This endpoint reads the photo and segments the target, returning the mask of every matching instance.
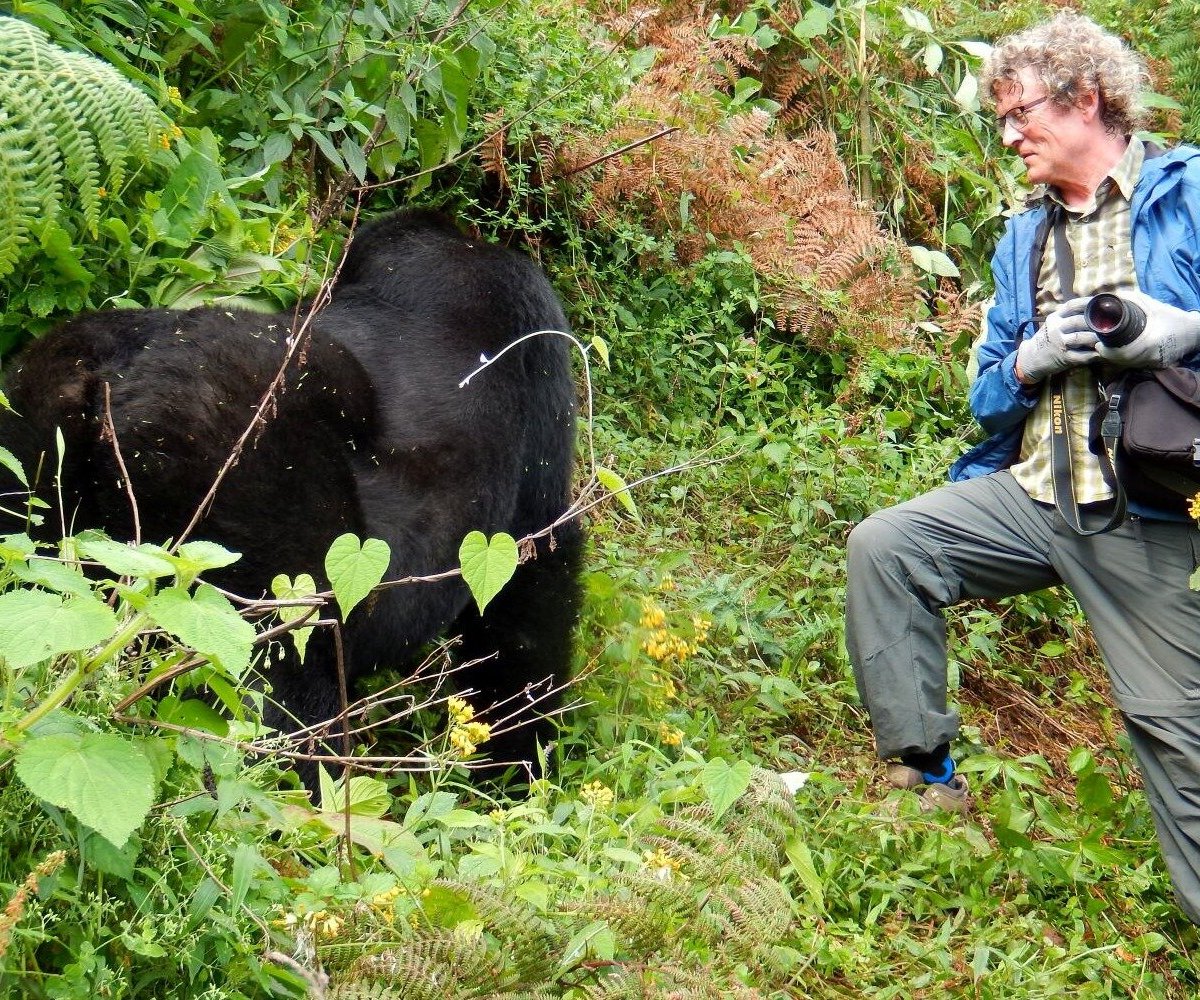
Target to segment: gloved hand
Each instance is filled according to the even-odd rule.
[[[1083,312],[1089,297],[1078,297],[1065,303],[1048,316],[1036,333],[1019,344],[1016,362],[1020,380],[1025,384],[1033,384],[1064,370],[1087,364],[1097,358],[1097,335],[1087,327]]]
[[[1138,306],[1144,311],[1146,318],[1144,331],[1130,343],[1121,347],[1109,348],[1100,343],[1095,350],[1102,358],[1120,367],[1160,369],[1178,364],[1182,359],[1200,349],[1200,313],[1186,311],[1159,301],[1140,291],[1120,292],[1121,298]]]

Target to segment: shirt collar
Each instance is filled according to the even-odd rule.
[[[1132,199],[1133,192],[1140,175],[1145,157],[1145,144],[1138,136],[1130,136],[1125,151],[1120,159],[1108,173],[1097,189],[1093,202],[1081,211],[1072,211],[1073,216],[1086,216],[1093,212],[1105,201],[1115,188],[1128,201]],[[1065,204],[1056,189],[1051,186],[1043,185],[1032,194],[1051,200],[1065,208]]]

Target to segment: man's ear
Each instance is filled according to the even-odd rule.
[[[1075,100],[1075,106],[1083,112],[1087,121],[1100,116],[1100,97],[1098,89],[1082,90]]]

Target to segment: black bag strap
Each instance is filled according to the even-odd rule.
[[[1114,506],[1108,519],[1101,527],[1085,530],[1074,490],[1073,459],[1070,444],[1069,425],[1063,391],[1066,375],[1058,372],[1050,380],[1052,483],[1055,506],[1068,525],[1079,535],[1088,536],[1110,531],[1124,521],[1127,513],[1127,498],[1113,462],[1121,431],[1120,394],[1113,394],[1101,432],[1105,443],[1105,453],[1098,456],[1104,477],[1114,485]],[[1075,297],[1074,286],[1074,260],[1066,232],[1066,210],[1057,204],[1053,227],[1055,261],[1060,283],[1060,296],[1064,301]]]

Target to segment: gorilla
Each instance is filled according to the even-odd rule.
[[[344,531],[387,541],[392,555],[386,579],[435,574],[458,566],[458,545],[472,529],[524,538],[562,519],[571,501],[576,401],[567,340],[554,334],[526,339],[460,389],[462,379],[526,333],[569,329],[561,306],[542,270],[525,254],[469,238],[438,213],[409,210],[365,224],[354,236],[327,304],[311,322],[311,338],[288,371],[267,419],[228,473],[195,533],[243,554],[239,561],[208,578],[246,597],[265,594],[275,573],[309,573],[325,588],[323,554]],[[188,310],[111,310],[80,316],[31,344],[9,367],[4,387],[15,412],[0,417],[0,440],[38,479],[34,492],[68,518],[68,531],[99,527],[115,538],[134,538],[131,487],[146,540],[177,538],[195,512],[281,367],[296,325],[291,314],[268,315],[209,306]],[[534,542],[532,554],[481,616],[461,578],[382,588],[355,609],[344,628],[344,656],[350,683],[377,668],[414,666],[427,643],[442,636],[461,636],[457,657],[470,665],[457,677],[480,692],[479,707],[562,684],[569,672],[583,537],[577,520],[569,520]],[[302,662],[287,638],[260,665],[274,692],[266,723],[284,730],[333,718],[341,709],[331,630],[316,630]],[[548,735],[545,719],[490,740],[485,748],[495,761],[530,759],[534,739]],[[59,484],[54,484],[55,428],[61,428],[67,448]],[[104,424],[109,413],[129,484]],[[557,705],[554,695],[537,706],[544,711]]]

